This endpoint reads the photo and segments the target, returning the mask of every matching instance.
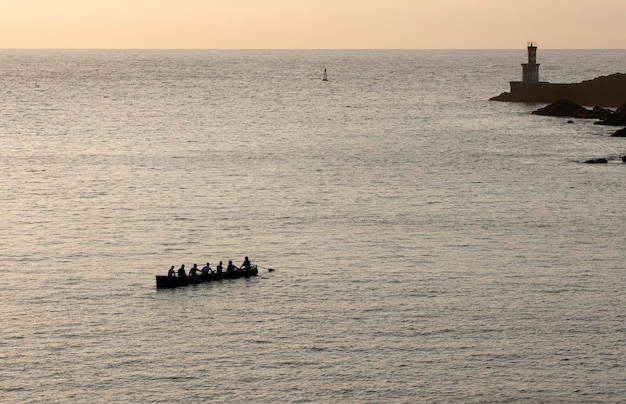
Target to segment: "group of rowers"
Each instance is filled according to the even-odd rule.
[[[210,267],[210,263],[208,261],[202,269],[198,269],[197,264],[193,264],[193,267],[189,271],[188,275],[194,277],[200,272],[202,274],[211,274],[215,273],[219,275],[223,274],[223,264],[221,260],[217,266],[215,271]],[[226,273],[230,274],[236,271],[240,271],[242,270],[249,273],[252,267],[250,261],[246,255],[244,262],[239,268],[233,264],[232,260],[229,261],[226,269]],[[172,265],[168,272],[168,277],[172,278],[178,276],[179,278],[183,278],[187,276],[185,269],[184,263],[176,272]]]

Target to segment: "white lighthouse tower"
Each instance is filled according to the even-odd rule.
[[[537,48],[536,43],[529,42],[527,47],[528,51],[528,63],[522,64],[523,69],[523,73],[522,82],[539,82],[539,66],[541,65],[536,63],[536,54]]]

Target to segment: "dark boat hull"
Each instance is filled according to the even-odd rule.
[[[219,281],[225,279],[235,279],[243,277],[249,277],[258,275],[258,270],[256,266],[253,266],[249,272],[241,270],[230,273],[214,274],[201,274],[194,276],[187,276],[183,278],[156,275],[156,285],[157,289],[167,289],[194,284],[197,284],[214,281]]]

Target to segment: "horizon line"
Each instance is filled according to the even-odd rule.
[[[132,50],[136,51],[141,50],[170,51],[174,51],[178,50],[183,51],[425,51],[423,50],[459,51],[514,50],[524,50],[524,48],[427,48],[191,48],[166,48],[154,47],[138,48],[130,47],[126,48],[104,47],[91,47],[78,48],[70,47],[66,48],[62,47],[9,47],[5,48],[0,48],[0,51],[19,50],[62,50],[66,51],[73,50],[114,50],[118,51],[125,50]],[[626,48],[547,48],[538,48],[544,50],[626,50]]]

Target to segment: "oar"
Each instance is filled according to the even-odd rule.
[[[263,267],[263,266],[257,265],[257,267],[261,268],[269,270],[267,271],[269,272],[274,272],[275,270],[275,269]]]

